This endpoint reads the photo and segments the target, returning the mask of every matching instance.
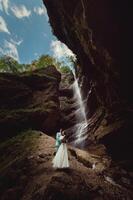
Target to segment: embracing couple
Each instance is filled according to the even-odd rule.
[[[66,141],[66,137],[63,130],[61,128],[60,133],[59,131],[56,135],[56,154],[52,162],[53,163],[53,167],[56,168],[68,168],[69,166],[68,155]]]

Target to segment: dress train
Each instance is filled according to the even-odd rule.
[[[68,168],[69,166],[68,156],[67,147],[66,143],[62,143],[59,148],[52,162],[53,163],[53,167],[56,168]]]

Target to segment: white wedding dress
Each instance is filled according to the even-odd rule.
[[[53,167],[56,168],[68,168],[69,166],[68,156],[67,147],[66,143],[61,143],[61,144],[52,162],[53,163]],[[65,137],[61,135],[60,137],[60,141],[61,140]]]

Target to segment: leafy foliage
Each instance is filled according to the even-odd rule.
[[[0,63],[0,71],[3,72],[11,72],[16,73],[18,70],[20,66],[20,65],[17,61],[12,58],[8,56],[3,56],[2,58],[1,56]]]
[[[26,69],[30,66],[23,64],[19,64],[16,60],[11,57],[7,56],[4,56],[0,58],[0,72],[4,72],[15,73],[26,71]]]
[[[4,56],[0,58],[0,72],[4,72],[15,73],[27,71],[35,71],[33,70],[38,69],[46,67],[50,65],[54,65],[57,69],[59,71],[62,73],[66,73],[71,72],[71,71],[70,67],[65,65],[63,62],[59,62],[53,57],[49,55],[42,55],[39,59],[35,60],[30,64],[21,64],[17,62],[17,61],[12,58],[8,56]]]
[[[67,66],[63,66],[60,68],[60,72],[65,73],[71,72],[70,68]]]
[[[47,67],[49,65],[54,65],[56,62],[54,58],[48,55],[42,55],[39,59],[32,62],[32,66],[33,65],[37,68]]]
[[[49,66],[50,65],[54,65],[57,69],[58,70],[61,72],[66,73],[71,71],[69,67],[69,66],[64,65],[64,63],[62,62],[58,62],[54,57],[47,55],[42,55],[39,59],[32,62],[32,66],[34,70],[35,69]]]

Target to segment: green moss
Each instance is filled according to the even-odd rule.
[[[46,72],[42,73],[40,72],[42,71],[38,71],[34,70],[36,71],[31,71],[33,72],[29,71],[21,75],[21,77],[28,77],[29,79],[34,77],[35,79],[35,77],[40,78],[38,77],[46,79],[48,81],[52,81],[56,82],[58,80],[56,78],[51,75],[53,74],[43,74]]]
[[[51,100],[47,101],[43,106],[39,106],[38,104],[38,106],[33,104],[32,106],[31,104],[29,108],[23,108],[8,110],[10,109],[1,109],[0,112],[0,118],[3,120],[10,120],[10,118],[13,119],[11,118],[15,119],[18,119],[19,116],[25,116],[25,119],[27,115],[28,117],[30,114],[38,112],[39,113],[44,113],[44,112],[46,113],[51,111],[52,110],[57,108],[57,106],[55,102]]]
[[[0,143],[0,195],[1,197],[3,193],[10,188],[16,187],[19,185],[21,185],[20,181],[20,177],[25,176],[23,170],[24,168],[29,167],[28,158],[28,156],[33,155],[34,151],[35,153],[38,147],[39,137],[40,139],[40,133],[36,131],[31,130],[27,130],[29,131],[22,132],[18,134],[18,135],[14,137],[1,142]]]
[[[20,115],[28,113],[27,114],[29,113],[40,112],[40,113],[46,111],[47,111],[48,107],[47,109],[47,106],[43,107],[39,107],[29,108],[15,109],[11,110],[5,109],[1,109],[0,112],[0,117],[2,118],[6,116],[6,119],[8,117],[9,118],[13,116],[16,117],[14,116],[18,117],[16,116]]]
[[[37,141],[39,137],[39,133],[38,135],[37,131],[29,130],[28,131],[20,133],[20,134],[14,137],[2,142],[0,142],[0,173],[1,173],[5,170],[9,168],[12,164],[18,161],[20,162],[23,158],[31,152],[34,151],[37,147]]]

